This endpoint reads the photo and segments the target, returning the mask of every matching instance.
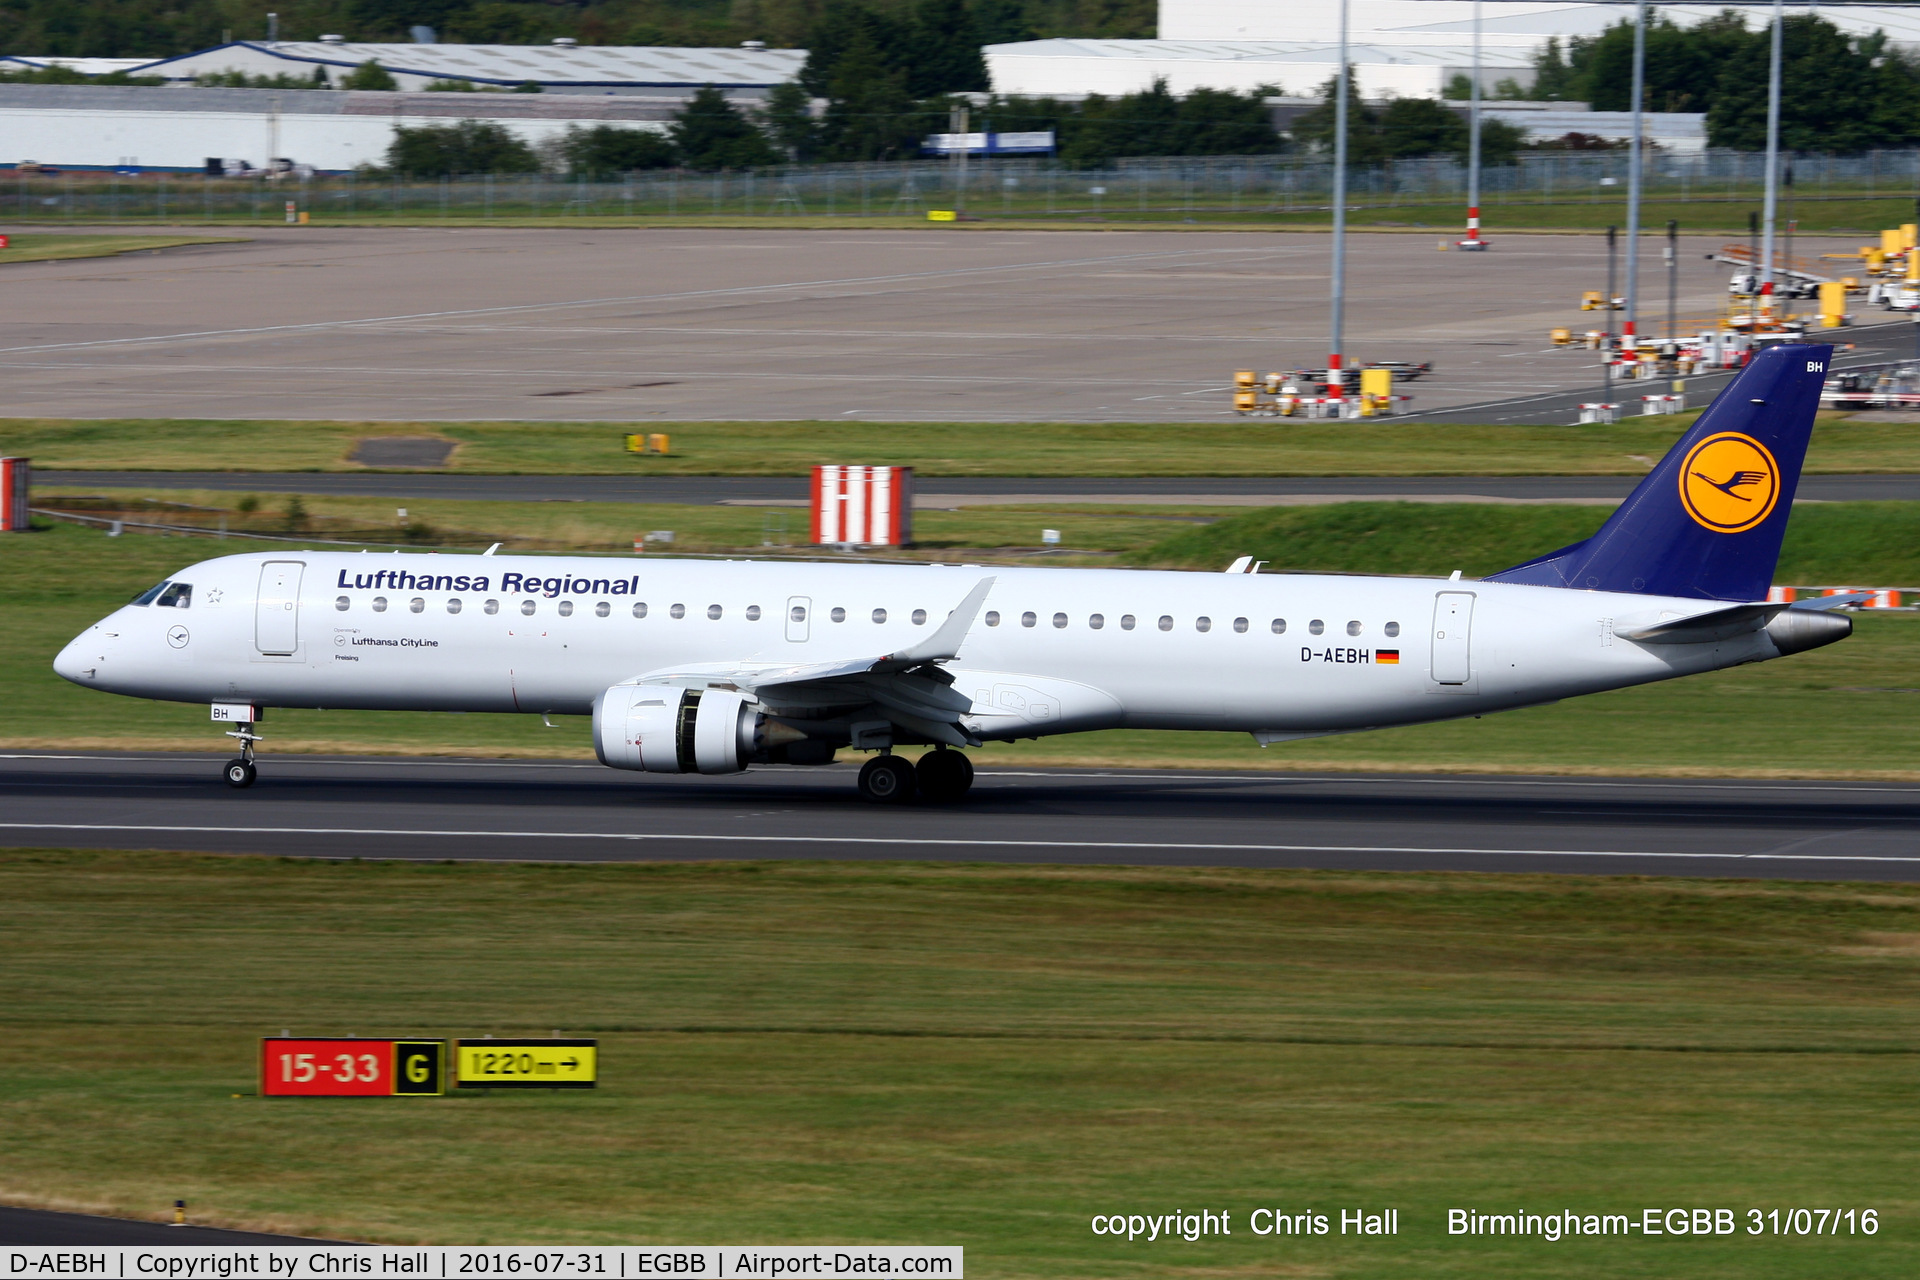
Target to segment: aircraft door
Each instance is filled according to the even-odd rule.
[[[270,561],[262,564],[256,600],[256,649],[263,655],[286,656],[294,654],[299,648],[298,620],[300,590],[305,562],[291,561]]]
[[[811,597],[795,596],[788,599],[787,604],[785,631],[786,639],[791,642],[806,642],[809,637]]]
[[[1437,594],[1432,630],[1431,667],[1432,679],[1439,684],[1463,685],[1472,681],[1471,648],[1471,626],[1475,595],[1469,592],[1442,592]]]

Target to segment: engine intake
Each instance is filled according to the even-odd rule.
[[[735,690],[693,691],[651,686],[615,685],[596,697],[593,709],[593,734],[597,758],[609,767],[651,772],[721,774],[743,771],[749,763],[777,759],[790,763],[814,763],[812,755],[832,759],[831,745],[811,743],[804,732],[764,714],[757,703]]]

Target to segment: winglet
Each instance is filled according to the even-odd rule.
[[[872,669],[876,671],[899,670],[928,662],[943,662],[954,658],[997,579],[988,577],[980,580],[935,632],[917,645],[883,657]]]

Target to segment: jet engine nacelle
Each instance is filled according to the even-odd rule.
[[[760,742],[767,719],[753,702],[738,692],[711,690],[705,692],[650,686],[615,685],[596,697],[593,709],[593,734],[597,757],[609,767],[654,772],[720,774],[742,771],[764,748]]]

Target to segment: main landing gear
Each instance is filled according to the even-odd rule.
[[[239,740],[241,751],[240,756],[227,762],[223,768],[223,778],[231,788],[244,789],[254,784],[257,772],[254,760],[254,743],[262,739],[253,732],[254,722],[244,722],[226,735]]]
[[[964,798],[972,784],[974,771],[970,761],[963,753],[937,748],[914,764],[896,755],[881,755],[868,760],[861,770],[858,785],[861,796],[875,804],[909,804],[916,796],[929,803],[953,803]]]

